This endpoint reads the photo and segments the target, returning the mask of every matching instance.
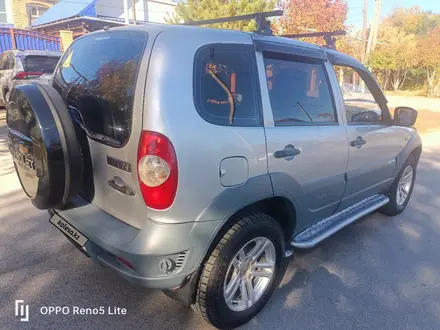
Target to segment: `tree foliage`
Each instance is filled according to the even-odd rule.
[[[276,4],[276,0],[230,0],[226,1],[222,0],[186,0],[178,3],[174,14],[166,18],[167,23],[178,23],[225,17],[227,17],[274,10]],[[249,21],[241,21],[216,24],[210,25],[213,27],[247,31],[252,31],[256,30],[256,23],[254,19]]]
[[[388,88],[389,81],[394,91],[401,89],[411,69],[417,67],[419,63],[419,57],[414,55],[417,53],[418,41],[415,35],[408,33],[401,27],[392,27],[394,26],[382,28],[379,35],[381,42],[377,47],[369,62],[372,67],[379,71],[382,76],[384,89]]]
[[[440,94],[440,15],[427,11],[423,11],[418,7],[408,8],[410,9],[399,8],[395,9],[391,15],[385,18],[379,30],[379,34],[378,43],[374,51],[370,56],[368,64],[376,74],[384,89],[389,89],[398,90],[404,88],[413,88],[415,83],[420,82],[425,82],[425,87],[429,95],[434,96]],[[424,73],[425,79],[419,79]],[[407,83],[409,81],[412,85]]]
[[[439,26],[421,40],[420,45],[420,51],[419,55],[420,57],[421,65],[426,71],[428,95],[435,96],[440,96],[440,26]]]
[[[287,0],[281,4],[284,13],[275,26],[275,31],[279,34],[292,34],[316,31],[333,31],[346,29],[345,21],[347,16],[347,3],[343,0]],[[308,39],[305,41],[323,44],[323,40],[314,40]]]

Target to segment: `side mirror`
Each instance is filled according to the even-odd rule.
[[[396,125],[409,127],[414,126],[415,123],[417,118],[418,113],[415,109],[408,107],[397,107],[395,108],[394,117],[394,124]]]

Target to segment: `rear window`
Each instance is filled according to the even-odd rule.
[[[131,131],[134,93],[138,69],[147,38],[147,34],[143,32],[125,31],[117,31],[89,35],[74,42],[63,56],[58,67],[53,79],[53,85],[63,97],[71,110],[80,115],[73,117],[79,119],[89,133],[98,134],[109,139],[98,139],[99,141],[116,146],[121,146],[128,140]]]
[[[258,126],[261,124],[258,79],[255,55],[255,51],[252,45],[233,45],[224,44],[220,45],[209,45],[202,48],[198,51],[195,58],[194,89],[194,95],[196,107],[201,117],[213,124],[229,126]]]
[[[59,57],[55,56],[33,56],[30,55],[25,57],[23,62],[24,66],[24,71],[32,72],[36,72],[51,73],[54,71],[57,64],[59,60]]]

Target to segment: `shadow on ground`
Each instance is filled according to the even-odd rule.
[[[292,328],[312,329],[440,329],[440,156],[433,152],[424,152],[419,165],[417,182],[412,200],[403,214],[392,218],[379,214],[370,215],[341,231],[312,250],[300,251],[290,264],[284,280],[264,310],[242,329]],[[14,173],[4,174],[15,185],[0,194],[0,293],[4,307],[0,311],[0,328],[30,327],[36,329],[121,329],[196,329],[209,328],[203,320],[189,309],[166,297],[159,291],[149,290],[129,284],[108,270],[95,265],[74,248],[48,221],[47,213],[34,209],[21,191]],[[126,316],[106,316],[94,315],[84,316],[61,315],[46,316],[38,314],[40,306],[78,306],[83,307],[116,306],[128,309]],[[30,320],[28,324],[20,323],[14,315],[14,299],[24,299],[30,306]]]

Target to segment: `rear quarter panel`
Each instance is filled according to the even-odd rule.
[[[219,126],[206,122],[198,113],[195,107],[193,95],[193,68],[195,55],[199,48],[208,44],[234,43],[241,44],[253,44],[251,35],[234,31],[211,30],[194,28],[192,34],[189,28],[164,31],[159,34],[155,42],[150,61],[146,89],[144,109],[143,129],[163,133],[173,142],[177,155],[179,176],[177,193],[174,203],[169,209],[162,211],[148,209],[148,217],[155,221],[168,223],[227,219],[233,212],[256,200],[272,196],[272,187],[267,173],[266,144],[263,127],[241,127]],[[243,184],[231,187],[223,187],[220,181],[219,167],[223,159],[229,157],[245,157],[248,164],[248,180]]]

